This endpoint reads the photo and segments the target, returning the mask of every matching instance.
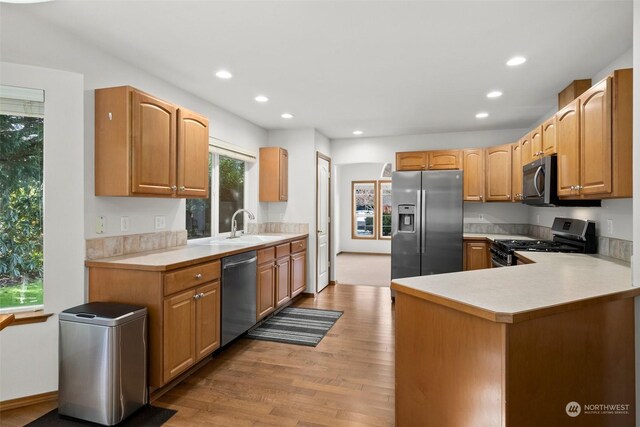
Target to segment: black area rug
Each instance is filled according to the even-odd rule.
[[[344,312],[340,311],[326,310],[303,308],[292,308],[288,307],[266,320],[256,328],[248,332],[247,338],[310,346],[316,347],[322,339]]]
[[[119,424],[117,426],[161,426],[173,416],[178,411],[164,408],[146,405]],[[86,426],[100,426],[102,425],[90,422],[58,415],[57,408],[26,425],[29,427],[59,427]]]

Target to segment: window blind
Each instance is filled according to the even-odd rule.
[[[44,91],[39,89],[24,88],[4,85],[0,85],[0,113],[7,115],[15,115],[33,117],[44,117]]]
[[[212,137],[210,137],[209,144],[211,149],[210,151],[217,154],[227,157],[251,163],[257,162],[256,161],[257,156],[256,156],[255,152],[243,148],[225,141]]]

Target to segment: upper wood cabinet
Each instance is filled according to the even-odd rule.
[[[428,152],[424,151],[418,152],[396,152],[396,171],[407,171],[426,170],[428,165]]]
[[[521,151],[521,163],[526,164],[533,161],[533,150],[530,138],[530,133],[522,137],[519,142]]]
[[[463,191],[463,197],[465,201],[483,201],[484,197],[485,166],[484,161],[484,149],[468,149],[463,151]]]
[[[436,151],[429,151],[428,153],[429,161],[428,165],[428,169],[433,170],[445,170],[460,169],[462,164],[461,157],[462,152],[459,150],[438,150]]]
[[[555,115],[545,121],[542,125],[542,148],[543,156],[548,156],[557,153],[556,144],[556,117]]]
[[[525,164],[529,163],[539,158],[543,155],[543,149],[542,151],[543,141],[542,126],[540,125],[531,131],[529,135],[529,139],[531,144],[531,157],[523,160],[527,160]]]
[[[260,149],[259,168],[259,201],[264,202],[279,202],[288,200],[288,151],[279,147],[265,147]]]
[[[486,165],[486,172],[485,193],[486,201],[511,201],[511,191],[512,179],[511,144],[487,148],[485,153]]]
[[[521,155],[522,151],[520,141],[515,143],[511,144],[512,160],[512,171],[511,175],[512,185],[512,195],[511,200],[514,202],[518,202],[522,201],[523,197],[523,164]]]
[[[95,90],[95,195],[100,196],[203,197],[208,197],[209,178],[208,169],[208,151],[209,127],[207,118],[159,99],[129,86]]]
[[[632,69],[618,70],[583,93],[580,97],[557,114],[558,176],[558,194],[567,198],[609,198],[632,197]]]

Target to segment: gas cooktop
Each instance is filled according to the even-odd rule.
[[[579,252],[579,249],[573,246],[549,240],[518,240],[505,239],[501,240],[495,240],[494,244],[500,248],[507,252],[520,251],[556,252]]]

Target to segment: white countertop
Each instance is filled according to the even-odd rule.
[[[397,291],[411,294],[418,297],[492,320],[500,322],[511,323],[568,309],[587,300],[607,298],[612,299],[628,297],[640,294],[640,288],[632,288],[631,271],[629,263],[597,255],[554,253],[522,251],[516,252],[534,262],[530,264],[393,280],[392,288]],[[506,238],[531,239],[521,236],[465,234],[465,238],[480,238],[501,239]]]
[[[212,260],[226,256],[279,244],[283,242],[309,237],[307,234],[261,233],[260,236],[273,236],[279,239],[263,243],[231,244],[226,243],[211,245],[207,244],[206,239],[194,242],[190,241],[187,245],[139,253],[85,261],[85,265],[89,267],[117,268],[147,270],[152,271],[164,271]]]

